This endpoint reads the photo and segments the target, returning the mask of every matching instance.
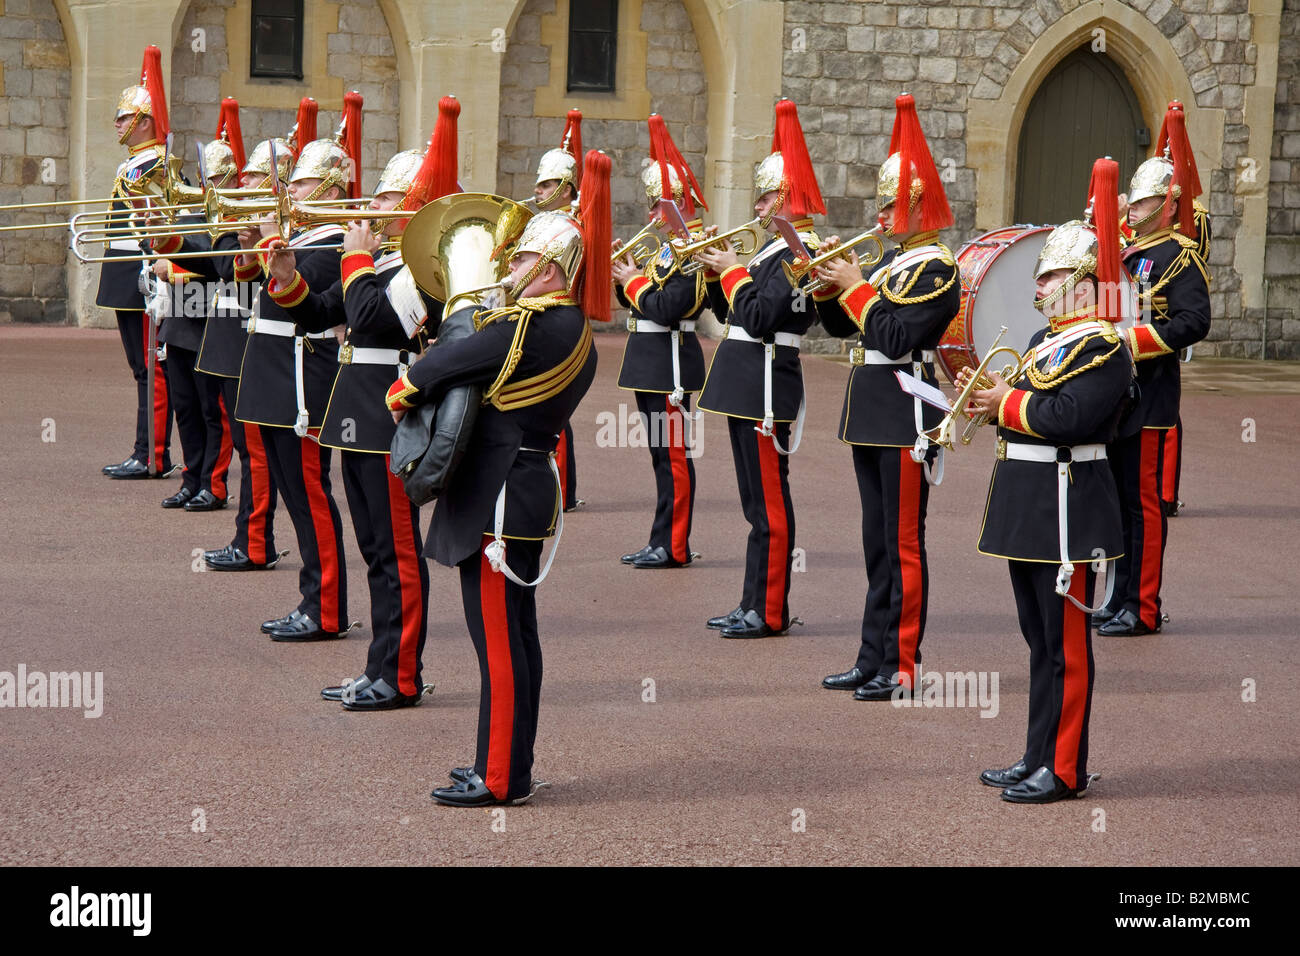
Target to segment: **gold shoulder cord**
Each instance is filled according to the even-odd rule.
[[[1122,343],[1117,339],[1111,349],[1105,353],[1095,356],[1087,364],[1068,372],[1064,372],[1088,343],[1099,335],[1105,339],[1111,340],[1104,332],[1084,337],[1071,351],[1059,367],[1061,371],[1049,373],[1041,372],[1033,362],[1028,363],[1025,373],[1031,385],[1038,391],[1048,391],[1057,387],[1072,378],[1103,364],[1122,347]]]
[[[888,284],[890,276],[886,276],[879,289],[888,301],[900,305],[911,305],[923,303],[935,299],[949,290],[959,277],[959,271],[954,267],[952,274],[947,282],[930,292],[913,296],[908,296],[924,270],[924,263],[920,263],[904,288],[896,292],[891,291]],[[936,257],[947,265],[956,265],[950,258],[950,252],[948,257]]]
[[[481,405],[489,405],[514,372],[522,356],[522,344],[533,310],[517,307],[509,310],[492,310],[496,312],[518,312],[516,329],[505,361],[493,384],[483,393]]]

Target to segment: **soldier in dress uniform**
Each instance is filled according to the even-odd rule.
[[[333,452],[317,440],[338,366],[338,341],[333,331],[312,332],[300,327],[263,284],[256,302],[257,311],[250,324],[237,399],[236,418],[259,426],[275,486],[293,522],[303,566],[299,576],[300,604],[284,617],[262,623],[262,630],[276,641],[304,642],[342,637],[348,629],[346,608],[347,594],[341,519],[328,477]],[[344,229],[336,224],[315,226],[281,238],[274,223],[240,232],[240,245],[249,253],[236,258],[234,277],[239,282],[263,281],[269,251],[286,246],[294,251],[297,270],[310,287],[327,289],[340,279],[339,246]],[[344,117],[336,138],[316,140],[304,146],[290,178],[289,193],[294,200],[343,199],[354,170],[359,169],[361,95],[345,93]]]
[[[232,432],[222,399],[222,378],[199,369],[198,359],[207,331],[207,317],[216,310],[220,292],[205,273],[213,269],[211,258],[206,267],[197,267],[192,253],[212,249],[212,241],[206,233],[153,238],[152,248],[162,256],[186,253],[176,264],[164,258],[155,263],[154,272],[173,287],[172,308],[160,330],[159,339],[166,344],[172,373],[167,382],[185,459],[181,490],[163,501],[163,508],[182,508],[190,512],[224,509],[228,497],[227,475],[234,448]],[[246,160],[238,126],[238,102],[230,98],[222,101],[216,137],[204,146],[204,168],[208,184],[215,188],[233,187]],[[177,225],[199,225],[207,222],[201,212],[177,218]]]
[[[796,518],[790,493],[788,457],[798,446],[804,412],[804,394],[799,349],[802,337],[816,318],[815,308],[786,279],[781,265],[797,255],[777,233],[776,216],[788,217],[799,238],[798,256],[809,256],[819,243],[812,229],[811,213],[825,211],[793,101],[783,99],[777,103],[773,151],[757,167],[754,178],[758,227],[773,234],[743,267],[732,247],[712,247],[696,256],[708,269],[706,276],[710,306],[715,315],[726,322],[725,337],[714,354],[699,401],[700,409],[726,416],[743,512],[750,526],[741,601],[734,610],[706,622],[727,638],[759,638],[786,632],[791,623],[788,600]]]
[[[1208,270],[1199,252],[1193,200],[1202,190],[1180,107],[1166,112],[1164,138],[1170,156],[1158,155],[1142,163],[1132,178],[1127,199],[1127,223],[1134,235],[1122,254],[1129,271],[1138,283],[1142,321],[1124,332],[1137,365],[1138,402],[1127,413],[1109,455],[1123,504],[1125,557],[1116,568],[1115,593],[1102,616],[1107,619],[1098,632],[1105,636],[1133,636],[1159,632],[1163,622],[1160,595],[1168,521],[1162,501],[1166,446],[1179,419],[1180,391],[1179,351],[1205,338],[1210,328]]]
[[[630,254],[614,262],[612,270],[620,303],[632,309],[628,321],[629,333],[618,378],[618,387],[634,391],[639,414],[647,433],[657,497],[648,545],[621,560],[639,569],[679,567],[691,564],[689,540],[694,510],[695,466],[687,439],[687,423],[691,419],[690,394],[702,387],[704,378],[703,354],[694,326],[706,303],[703,271],[684,276],[677,268],[672,250],[666,242],[641,271]],[[651,156],[641,175],[653,218],[660,200],[676,202],[690,231],[700,231],[702,224],[695,216],[696,203],[706,208],[698,182],[673,142],[662,117],[653,113],[649,119]]]
[[[234,281],[234,257],[224,256],[191,261],[190,268],[201,271],[208,281],[221,283],[220,290],[213,300],[196,368],[220,378],[223,406],[226,411],[234,444],[241,457],[241,476],[235,536],[225,548],[205,551],[203,557],[209,568],[220,571],[262,570],[274,567],[281,557],[275,546],[273,527],[277,495],[259,425],[241,422],[235,415],[239,380],[252,312],[248,307],[260,294],[260,282],[243,286],[244,296]],[[269,189],[274,174],[282,191],[286,190],[299,147],[316,139],[317,102],[308,96],[301,100],[295,124],[287,138],[261,141],[240,169],[239,187],[251,189]],[[220,235],[212,245],[221,252],[239,247],[238,233],[232,231]],[[271,163],[274,143],[274,171]]]
[[[122,233],[111,236],[105,246],[105,256],[131,258],[132,262],[103,262],[95,304],[116,311],[119,332],[137,388],[137,413],[133,453],[122,462],[104,467],[103,473],[115,479],[136,479],[150,477],[149,463],[152,455],[153,477],[162,477],[172,471],[170,456],[171,415],[168,401],[166,367],[149,349],[148,323],[154,320],[144,311],[145,303],[141,287],[140,240],[132,238],[126,218],[133,211],[128,186],[148,177],[167,176],[161,167],[165,151],[164,144],[169,128],[161,65],[161,51],[155,46],[146,47],[140,85],[125,88],[119,99],[115,121],[119,142],[128,148],[129,158],[118,167],[111,196],[124,199],[110,208],[122,216]],[[149,395],[149,363],[154,365],[153,393]],[[149,416],[153,417],[153,448],[149,447]]]
[[[851,446],[863,512],[862,537],[868,580],[859,653],[852,669],[822,679],[825,688],[853,690],[856,700],[887,700],[916,688],[928,602],[928,569],[925,545],[925,523],[930,485],[942,480],[941,449],[931,447],[922,433],[938,424],[938,411],[901,391],[894,371],[901,370],[937,387],[933,352],[959,309],[961,288],[954,254],[938,240],[938,230],[951,225],[953,218],[910,94],[898,96],[889,156],[879,171],[877,197],[882,235],[895,242],[865,280],[855,254],[833,260],[817,272],[829,288],[814,295],[824,327],[835,336],[857,335],[838,437]],[[838,237],[830,238],[823,250],[838,245]]]
[[[1112,322],[1119,321],[1120,275],[1117,198],[1118,165],[1106,158],[1095,165],[1089,192],[1094,224],[1074,221],[1056,228],[1047,239],[1036,265],[1036,305],[1050,324],[1033,335],[1020,369],[1009,384],[994,373],[991,388],[974,390],[970,409],[998,420],[997,454],[978,551],[1008,560],[1021,628],[1030,649],[1029,717],[1025,753],[1012,767],[983,771],[981,782],[1002,789],[1002,799],[1019,803],[1047,803],[1080,794],[1087,786],[1088,735],[1094,670],[1089,602],[1095,578],[1093,561],[1114,563],[1122,546],[1118,494],[1106,457],[1106,443],[1114,436],[1134,372],[1132,357]],[[958,379],[964,386],[973,370],[967,368]]]
[[[436,506],[425,553],[443,565],[459,567],[466,621],[478,656],[482,681],[476,758],[472,767],[452,768],[452,786],[434,789],[433,799],[452,806],[479,806],[526,800],[534,791],[532,772],[542,673],[535,595],[543,543],[563,522],[555,456],[558,435],[594,379],[597,358],[588,319],[609,320],[609,158],[593,151],[588,155],[580,223],[563,213],[539,213],[527,224],[508,263],[515,306],[476,313],[476,333],[432,349],[388,391],[389,408],[399,417],[407,408],[436,399],[455,386],[476,383],[484,386],[483,401],[465,455]]]
[[[581,110],[572,109],[567,112],[566,123],[559,147],[545,152],[539,162],[534,190],[533,206],[542,211],[555,211],[576,216],[582,169]],[[574,511],[582,502],[577,496],[576,460],[572,425],[566,422],[557,449],[557,455],[565,512]]]
[[[442,305],[418,289],[397,248],[379,253],[381,239],[399,238],[408,221],[396,218],[376,229],[355,222],[344,235],[340,280],[322,292],[313,291],[296,269],[293,252],[285,249],[270,255],[271,295],[305,331],[320,331],[341,323],[347,326],[337,374],[320,435],[320,445],[340,450],[344,486],[358,545],[368,567],[372,638],[364,673],[349,683],[324,688],[321,696],[352,710],[383,710],[417,705],[423,693],[422,654],[426,636],[429,580],[416,507],[388,466],[395,425],[383,402],[388,388],[438,331]],[[426,153],[412,150],[397,153],[386,166],[375,189],[370,211],[418,211],[427,201],[456,191],[458,100],[444,96],[439,107],[439,120]]]

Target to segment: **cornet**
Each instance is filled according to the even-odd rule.
[[[880,237],[882,229],[878,226],[853,238],[814,258],[799,256],[791,262],[786,260],[782,264],[783,270],[792,288],[797,287],[802,279],[821,266],[837,258],[847,259],[847,254],[856,247],[868,243],[874,246],[869,252],[859,253],[859,266],[868,268],[880,262],[884,255],[884,246]],[[815,278],[804,287],[804,291],[810,293],[821,292],[830,286],[830,282],[819,278]]]
[[[968,421],[959,438],[963,445],[969,445],[979,427],[987,423],[989,417],[987,413],[980,413],[972,416],[966,411],[972,392],[992,388],[995,383],[988,376],[987,371],[993,357],[1001,351],[1014,357],[1014,361],[1005,365],[999,373],[1004,381],[1012,382],[1019,376],[1028,360],[1032,358],[1032,351],[1022,357],[1020,353],[1008,346],[998,346],[998,342],[1008,330],[1006,326],[1002,326],[986,354],[954,401],[953,406],[937,426],[924,432],[924,436],[932,442],[950,450],[954,450],[954,428],[957,416],[965,417]]]
[[[751,255],[755,253],[764,240],[764,231],[761,218],[755,218],[749,222],[713,236],[707,236],[694,242],[682,244],[674,241],[670,243],[677,267],[683,275],[691,275],[703,268],[703,264],[693,258],[696,253],[715,246],[724,246],[729,243],[737,255]]]
[[[643,228],[630,240],[611,253],[611,263],[616,262],[630,254],[636,266],[641,269],[647,261],[657,255],[662,246],[662,241],[656,233],[663,225],[662,220],[656,217],[653,221]]]

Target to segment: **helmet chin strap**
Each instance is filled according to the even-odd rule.
[[[120,137],[118,142],[122,145],[126,145],[127,140],[135,130],[138,125],[143,114],[141,112],[137,112],[132,115],[132,121]]]
[[[569,181],[566,179],[560,179],[556,186],[544,200],[537,200],[536,204],[539,210],[546,210],[555,202],[560,192]]]
[[[784,205],[786,199],[788,194],[789,185],[787,180],[783,179],[777,197],[767,214],[760,218],[760,227],[764,229],[768,228],[773,220]]]
[[[1149,223],[1163,212],[1164,206],[1164,202],[1156,205],[1152,212],[1143,217],[1136,222],[1129,222],[1130,228],[1136,231]]]
[[[1045,314],[1045,310],[1049,308],[1071,291],[1082,277],[1086,274],[1087,267],[1085,265],[1080,267],[1047,296],[1041,299],[1035,298],[1033,305],[1041,313]]]
[[[540,273],[552,260],[549,258],[539,258],[529,270],[512,288],[510,292],[510,297],[516,301],[522,297],[522,293],[537,277]]]

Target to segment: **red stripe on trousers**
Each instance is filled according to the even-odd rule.
[[[167,433],[166,429],[169,411],[166,374],[162,365],[157,359],[156,350],[149,349],[149,333],[152,322],[150,315],[142,312],[144,359],[146,363],[154,363],[154,380],[153,409],[155,446],[153,450],[155,469],[161,473],[164,466],[164,461],[167,449]]]
[[[1087,616],[1067,599],[1063,598],[1063,626],[1062,630],[1064,666],[1061,712],[1056,736],[1054,773],[1069,787],[1078,788],[1077,769],[1085,716],[1088,705],[1088,656],[1089,624]],[[1069,593],[1082,604],[1087,602],[1086,584],[1087,576],[1083,568],[1078,568],[1072,579]]]
[[[341,630],[339,618],[339,563],[331,511],[322,486],[321,460],[322,448],[310,435],[300,438],[301,468],[312,517],[321,572],[320,600],[321,608],[321,629],[328,632],[337,632]]]
[[[479,585],[486,654],[488,663],[490,704],[489,737],[485,782],[496,798],[504,799],[508,793],[513,734],[515,691],[505,591],[506,581],[504,574],[493,570],[484,553],[480,559]]]
[[[1171,504],[1176,500],[1176,482],[1178,463],[1180,432],[1180,425],[1166,431],[1165,439],[1161,499]]]
[[[556,462],[559,475],[561,508],[563,509],[568,499],[567,493],[568,475],[567,434],[565,430],[560,431],[556,447]]]
[[[259,427],[255,424],[245,423],[244,428],[246,448],[249,459],[249,463],[252,504],[248,520],[248,556],[253,562],[261,564],[268,561],[267,521],[270,510],[270,480],[269,469]]]
[[[768,543],[765,620],[768,626],[781,631],[786,625],[783,615],[787,586],[786,572],[790,546],[784,498],[779,473],[779,454],[776,450],[773,437],[766,437],[755,431],[758,449],[763,497],[768,527]]]
[[[398,691],[411,696],[416,693],[415,678],[417,666],[416,654],[418,646],[421,618],[424,612],[425,598],[422,591],[418,563],[421,559],[416,548],[410,501],[400,480],[387,469],[389,456],[385,455],[390,513],[400,590],[400,602],[402,619],[398,658]]]
[[[684,563],[689,559],[688,544],[688,531],[690,526],[691,488],[689,469],[685,454],[684,418],[681,411],[665,396],[667,419],[667,439],[669,443],[669,453],[673,485],[673,513],[671,533],[671,555],[673,560]]]
[[[916,653],[921,636],[920,616],[924,597],[924,579],[919,538],[920,506],[920,483],[923,479],[921,464],[913,461],[907,449],[900,449],[898,527],[898,550],[901,576],[902,598],[898,631],[900,682],[909,687],[914,687]]]
[[[1139,571],[1139,617],[1148,627],[1155,628],[1159,613],[1157,603],[1159,593],[1163,554],[1162,527],[1163,512],[1161,507],[1159,475],[1161,430],[1143,429],[1140,456],[1140,483],[1139,490],[1142,512],[1142,549]]]
[[[219,407],[221,414],[222,437],[220,447],[211,478],[211,492],[219,499],[224,499],[228,497],[227,479],[229,466],[233,455],[233,445],[229,420],[229,413],[225,406],[224,397],[218,394]]]

